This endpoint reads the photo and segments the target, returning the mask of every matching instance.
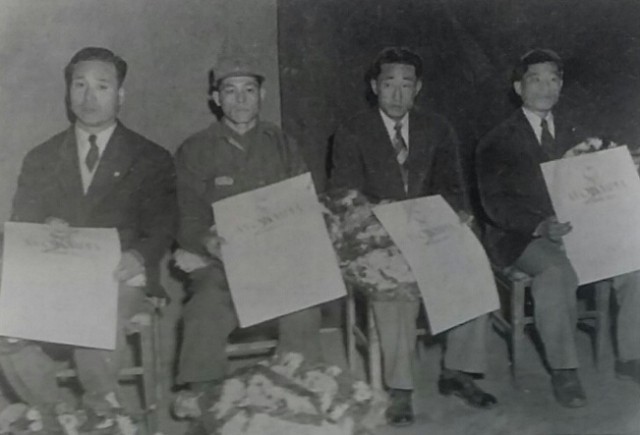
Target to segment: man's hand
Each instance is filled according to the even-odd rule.
[[[119,281],[125,282],[132,278],[145,272],[145,268],[143,263],[137,255],[131,251],[126,251],[122,253],[120,261],[114,273],[115,278]]]
[[[562,237],[572,231],[572,227],[570,222],[560,223],[555,216],[551,216],[540,223],[536,229],[534,235],[545,237],[554,242],[560,242],[562,239]]]
[[[187,251],[183,249],[177,249],[173,256],[177,267],[183,271],[189,273],[195,270],[200,269],[205,267],[212,261],[201,256]]]
[[[462,210],[457,213],[461,224],[469,226],[471,228],[474,220],[474,216],[469,214],[463,210]]]
[[[221,247],[222,244],[225,243],[225,240],[217,234],[216,228],[214,224],[211,228],[208,235],[205,238],[204,243],[207,251],[212,257],[217,259],[222,260]]]
[[[61,242],[69,241],[71,235],[72,229],[66,221],[62,219],[54,217],[49,217],[45,220],[45,224],[48,225],[51,236],[54,239]]]

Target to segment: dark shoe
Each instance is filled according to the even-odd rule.
[[[635,360],[623,361],[616,361],[615,366],[615,374],[618,379],[626,380],[630,380],[640,384],[640,360],[636,359]]]
[[[441,377],[438,381],[438,387],[440,394],[445,396],[454,395],[464,400],[468,405],[482,409],[489,409],[494,407],[497,403],[497,399],[492,395],[484,391],[477,386],[471,376],[465,373],[457,372],[453,377]]]
[[[388,425],[398,427],[413,425],[414,421],[414,416],[412,408],[411,399],[412,390],[391,389],[389,392],[391,400],[391,404],[386,411],[385,415]]]
[[[569,369],[565,370],[552,370],[552,385],[554,394],[557,401],[563,406],[569,408],[576,408],[585,406],[587,401],[585,393],[577,374],[577,370],[573,369]]]

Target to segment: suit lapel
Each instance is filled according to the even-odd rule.
[[[409,172],[408,197],[416,197],[420,195],[426,178],[431,169],[433,144],[437,139],[435,136],[435,132],[426,125],[424,119],[419,119],[416,115],[416,111],[412,110],[410,113],[409,130],[409,153],[408,164]]]
[[[127,140],[128,132],[121,124],[118,124],[108,143],[100,160],[91,184],[87,192],[87,198],[91,204],[96,204],[113,189],[114,189],[132,165],[139,150],[134,145],[131,141]]]
[[[554,116],[554,120],[556,135],[554,144],[555,158],[559,158],[563,156],[566,151],[572,147],[578,145],[579,140],[574,126],[561,116]]]
[[[390,180],[390,188],[405,195],[402,177],[395,150],[378,109],[373,112],[373,121],[371,131],[372,140],[371,145],[377,148],[371,152],[365,154],[372,159],[376,160],[371,167],[376,168],[382,168]],[[409,144],[410,154],[411,152],[411,147]]]
[[[517,109],[513,122],[519,137],[519,141],[529,154],[540,163],[553,159],[553,157],[543,150],[531,125],[522,110],[523,109]]]
[[[67,131],[60,148],[59,153],[59,159],[57,169],[57,180],[68,197],[72,198],[83,197],[83,192],[82,181],[79,168],[77,144],[74,127],[72,125]]]

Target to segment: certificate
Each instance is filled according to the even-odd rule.
[[[4,249],[0,290],[0,335],[15,338],[103,349],[115,349],[117,313],[118,284],[113,274],[120,258],[120,244],[116,229],[72,228],[69,237],[59,238],[47,225],[7,222],[4,226]]]
[[[328,234],[310,174],[307,173],[293,178],[216,202],[213,207],[218,234],[225,240],[221,247],[224,265],[237,315],[241,326],[249,326],[345,296],[346,291],[335,253]]]
[[[563,237],[566,252],[578,276],[580,285],[612,277],[640,269],[640,232],[638,228],[640,220],[640,180],[632,159],[626,146],[544,163],[541,166],[554,209],[560,222],[570,222],[573,230]]]
[[[423,299],[432,333],[436,334],[499,308],[499,300],[492,271],[486,253],[474,234],[466,224],[461,223],[459,217],[441,196],[437,195],[377,206],[373,211],[403,254],[410,266]]]

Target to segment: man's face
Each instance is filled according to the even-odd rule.
[[[551,62],[530,64],[521,81],[514,82],[514,91],[521,97],[524,107],[535,112],[546,112],[550,111],[559,99],[563,81],[556,64]]]
[[[249,76],[242,76],[238,77],[230,77],[223,80],[218,87],[218,90],[213,93],[214,102],[221,108],[225,117],[234,124],[250,124],[256,120],[259,114],[264,93],[257,78]]]
[[[116,69],[113,64],[97,60],[79,62],[74,68],[69,89],[69,97],[71,109],[76,116],[79,124],[89,129],[98,131],[111,125],[115,122],[120,107],[124,100],[124,89],[118,85]]]
[[[399,64],[381,64],[381,71],[378,77],[371,81],[371,86],[374,93],[377,97],[379,106],[384,113],[394,120],[401,120],[409,110],[413,107],[414,101],[422,86],[422,82],[416,77],[415,67],[411,65]]]

